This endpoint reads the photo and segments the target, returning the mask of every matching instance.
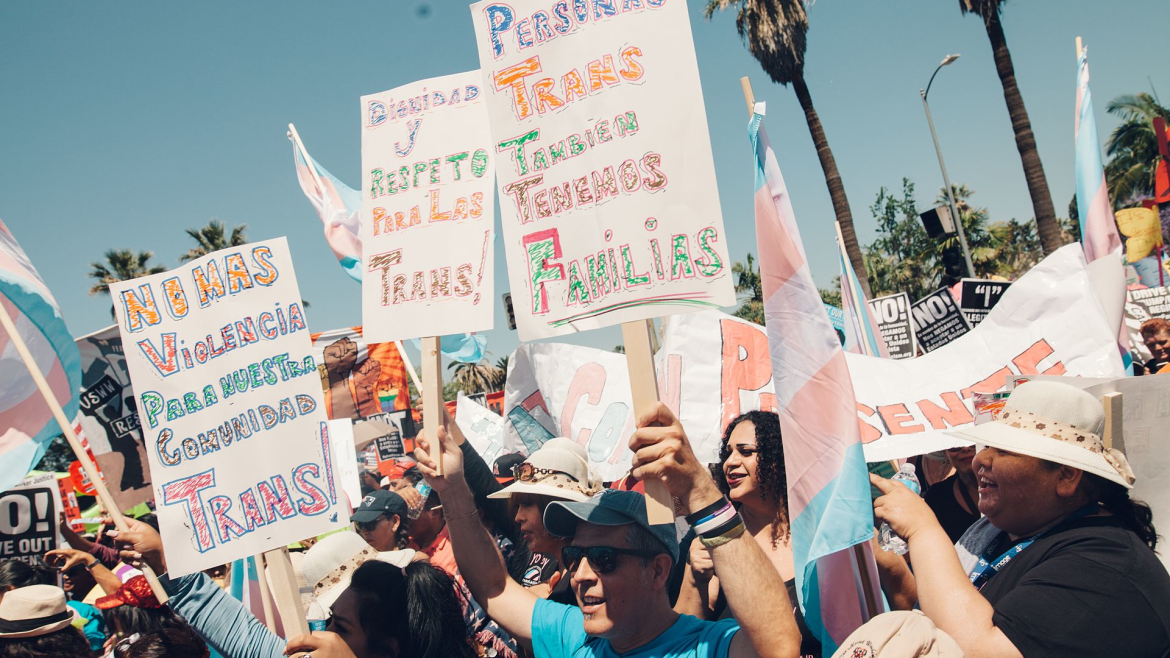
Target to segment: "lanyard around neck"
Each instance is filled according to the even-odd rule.
[[[1038,539],[1073,520],[1087,516],[1097,512],[1100,507],[1095,503],[1078,509],[1065,519],[1056,525],[1029,538],[1018,541],[1012,546],[993,560],[987,559],[998,550],[1003,539],[1007,537],[1007,533],[1003,532],[983,551],[969,577],[976,589],[981,589],[993,577],[997,574],[1012,560]]]

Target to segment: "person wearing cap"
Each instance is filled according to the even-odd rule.
[[[1103,443],[1105,416],[1101,401],[1085,391],[1060,382],[1036,381],[1016,386],[997,420],[949,432],[978,446],[973,465],[979,484],[978,509],[983,515],[952,548],[948,536],[924,501],[907,488],[881,478],[870,478],[885,494],[875,501],[875,515],[908,542],[921,610],[969,656],[1097,656],[1158,657],[1170,655],[1170,576],[1153,551],[1157,541],[1150,508],[1128,496],[1136,479],[1123,453]]]
[[[364,497],[359,506],[350,517],[362,539],[378,551],[393,551],[405,549],[409,540],[408,506],[398,493],[380,490],[376,490]]]
[[[666,585],[679,551],[674,524],[650,525],[644,495],[609,489],[585,501],[556,501],[549,504],[544,514],[544,526],[553,534],[573,538],[561,551],[580,609],[540,598],[508,577],[504,564],[477,516],[473,497],[462,475],[462,453],[441,426],[435,434],[442,451],[444,474],[441,478],[427,452],[427,437],[420,435],[420,469],[443,498],[456,559],[473,594],[490,616],[515,637],[531,642],[537,656],[610,656],[634,652],[649,656],[796,658],[801,640],[782,581],[758,545],[744,531],[743,521],[693,454],[683,428],[667,407],[661,403],[640,416],[631,443],[635,478],[660,479],[689,511],[688,520],[699,529],[699,537],[711,550],[727,599],[736,619],[709,622],[672,611]]]
[[[194,631],[185,620],[163,604],[159,602],[145,576],[135,575],[110,594],[97,599],[94,605],[104,613],[106,625],[114,631],[104,646],[108,650],[114,646],[132,644],[143,636],[168,630],[194,635]]]
[[[558,556],[569,541],[564,537],[554,536],[544,526],[543,515],[549,504],[556,501],[585,501],[601,490],[600,483],[591,479],[588,466],[588,455],[580,445],[568,438],[558,437],[547,441],[526,459],[512,466],[513,481],[502,489],[486,496],[490,499],[508,500],[514,515],[514,521],[523,540],[534,557],[547,555]],[[571,605],[577,604],[564,566],[555,560],[545,559],[542,564],[530,563],[533,574],[526,574],[521,583],[544,598]],[[545,575],[546,570],[551,568],[554,573]]]
[[[0,656],[20,656],[24,658],[55,658],[91,655],[89,643],[81,632],[72,625],[77,616],[77,612],[67,605],[65,592],[57,586],[36,584],[7,591],[0,600]]]

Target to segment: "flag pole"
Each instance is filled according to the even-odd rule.
[[[411,380],[420,396],[423,394],[424,389],[421,382],[419,381],[419,377],[400,340],[395,341],[396,348],[404,363]]]
[[[854,544],[852,548],[851,556],[857,568],[863,594],[862,601],[865,609],[861,610],[863,621],[867,621],[873,617],[878,609],[877,598],[872,588],[872,581],[869,568],[870,562],[867,558],[862,544]],[[754,114],[755,106],[754,94],[748,76],[743,76],[740,81],[750,117]],[[839,225],[837,229],[839,235]]]
[[[95,488],[99,504],[104,506],[119,531],[128,531],[129,527],[118,505],[115,504],[97,468],[83,447],[65,413],[16,327],[4,304],[0,302],[0,324],[8,334],[12,344],[20,356],[85,473]],[[169,598],[152,569],[144,563],[141,568],[159,602],[165,604]]]

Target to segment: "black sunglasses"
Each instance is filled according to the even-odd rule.
[[[373,532],[382,521],[386,520],[386,516],[381,516],[373,521],[365,522],[355,522],[355,526],[359,532]]]
[[[612,572],[617,568],[618,555],[630,555],[646,558],[658,555],[659,551],[643,551],[603,546],[582,547],[569,545],[562,548],[561,556],[563,564],[571,574],[576,571],[583,557],[587,558],[593,570],[600,574],[607,574]]]

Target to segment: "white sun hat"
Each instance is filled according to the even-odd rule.
[[[560,499],[580,502],[587,500],[595,493],[601,489],[600,484],[591,479],[588,464],[588,454],[580,445],[568,438],[558,437],[547,441],[516,468],[518,474],[515,481],[508,486],[487,496],[494,499],[508,498],[515,493],[522,493],[547,496]],[[522,478],[525,468],[531,471],[531,476]]]
[[[1016,387],[1011,393],[999,418],[994,421],[946,433],[983,446],[988,446],[1069,466],[1120,484],[1129,490],[1136,479],[1124,453],[1116,449],[1106,449],[1101,437],[1105,423],[1105,415],[1102,401],[1082,390],[1064,383],[1048,381],[1031,381]]]
[[[416,551],[409,549],[378,552],[353,531],[342,531],[323,538],[304,554],[302,569],[305,582],[313,586],[314,596],[324,608],[329,609],[348,587],[354,571],[366,561],[378,560],[404,569],[414,558]]]
[[[76,610],[67,606],[65,593],[60,587],[38,584],[10,590],[0,600],[0,638],[28,638],[50,634],[69,627],[77,616]]]

